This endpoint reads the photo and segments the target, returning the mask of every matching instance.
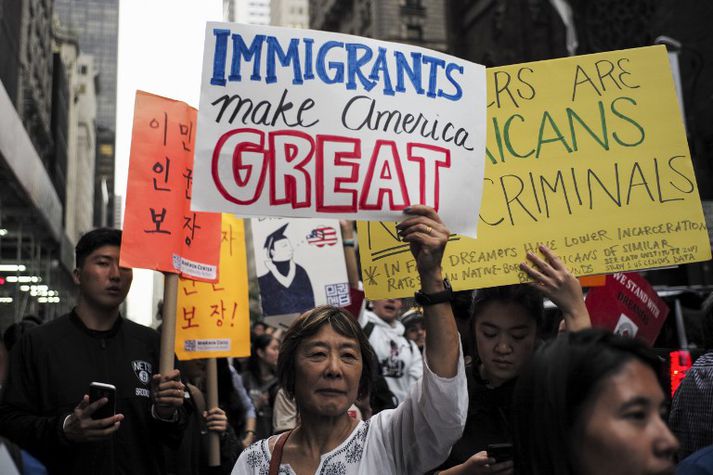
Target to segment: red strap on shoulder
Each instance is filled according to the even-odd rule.
[[[268,475],[278,475],[282,457],[283,448],[292,431],[290,430],[280,435],[277,440],[273,449],[270,462],[269,470]]]

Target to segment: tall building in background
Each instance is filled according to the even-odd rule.
[[[53,75],[58,78],[66,76],[66,100],[53,101],[53,116],[61,117],[61,111],[66,109],[66,126],[54,125],[58,129],[55,147],[57,153],[64,152],[66,159],[66,178],[63,185],[66,189],[64,222],[66,234],[73,246],[82,234],[93,228],[94,190],[94,182],[96,155],[96,117],[97,113],[96,78],[93,55],[81,54],[77,38],[65,31],[55,16],[53,28],[53,39],[56,61]],[[60,81],[56,81],[55,89],[60,89]],[[63,93],[56,96],[63,97]]]
[[[234,0],[234,8],[235,16],[233,21],[241,23],[260,25],[270,25],[270,0]]]
[[[447,44],[445,6],[447,0],[355,0],[351,1],[333,0],[309,0],[310,28],[344,33],[384,40],[406,43],[442,51],[446,50]]]
[[[236,0],[222,0],[223,6],[223,20],[229,22],[236,22]]]
[[[122,199],[122,195],[114,195],[114,207],[113,226],[119,229],[123,228],[122,216],[123,210]]]
[[[74,64],[65,61],[56,46],[60,43],[52,21],[53,2],[49,0],[0,0],[0,151],[0,331],[23,316],[31,313],[49,319],[68,310],[73,304],[73,287],[71,276],[73,265],[72,242],[68,238],[64,225],[70,138],[72,117],[69,110],[74,100],[73,76]]]
[[[270,17],[272,25],[295,28],[309,28],[309,0],[272,0],[270,7]]]
[[[117,84],[118,28],[119,0],[55,0],[54,7],[63,27],[78,38],[80,51],[94,56],[96,69],[98,73],[97,106],[96,160],[94,186],[94,226],[113,226],[114,204],[114,174]]]

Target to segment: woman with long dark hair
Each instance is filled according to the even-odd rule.
[[[520,376],[513,395],[513,422],[516,475],[672,475],[674,471],[674,455],[679,444],[662,418],[666,398],[659,382],[660,360],[639,340],[615,335],[600,328],[573,333],[566,333],[540,348]]]
[[[257,440],[272,435],[273,431],[272,424],[272,409],[277,391],[278,380],[276,374],[276,369],[279,351],[279,341],[271,335],[263,334],[255,337],[252,344],[251,354],[248,360],[246,370],[242,375],[243,383],[254,404],[256,415],[255,437]]]
[[[469,331],[474,350],[473,363],[466,366],[469,401],[468,419],[462,437],[454,446],[447,461],[443,465],[441,475],[513,475],[513,466],[511,458],[500,459],[487,451],[488,447],[497,444],[512,444],[510,409],[512,393],[523,365],[529,360],[542,336],[544,317],[544,295],[556,304],[562,313],[566,328],[571,331],[590,327],[590,321],[579,282],[558,257],[548,248],[543,245],[540,249],[545,259],[530,253],[528,257],[531,265],[522,264],[521,269],[534,279],[534,283],[487,288],[476,291],[473,301]]]

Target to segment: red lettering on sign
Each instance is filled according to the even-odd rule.
[[[410,203],[400,159],[395,142],[377,139],[362,188],[360,203],[360,209],[371,210],[379,210],[383,208],[383,201],[384,195],[389,195],[389,206],[391,210],[402,210],[408,207]]]
[[[311,160],[314,152],[314,140],[307,134],[296,131],[271,132],[269,137],[270,149],[269,157],[270,179],[271,188],[270,193],[270,205],[291,204],[293,208],[303,208],[311,206],[311,179],[308,171],[303,168]]]
[[[264,148],[264,132],[256,129],[235,129],[224,134],[217,142],[212,156],[212,175],[218,190],[225,199],[236,204],[245,205],[254,203],[260,196],[266,176],[268,156]],[[224,176],[220,176],[220,161],[226,159],[232,159],[231,167],[233,184]],[[232,138],[237,142],[231,155],[222,153],[226,142]],[[227,184],[231,189],[226,188]]]
[[[445,148],[425,144],[409,143],[407,146],[407,160],[419,162],[419,187],[420,193],[419,197],[420,203],[430,206],[437,211],[439,210],[440,182],[440,168],[450,168],[451,164],[450,157],[450,151]],[[429,184],[433,186],[431,193],[428,193]]]
[[[316,210],[320,212],[357,212],[357,190],[343,186],[349,183],[358,183],[359,163],[353,161],[361,158],[361,140],[346,137],[327,135],[317,135],[316,181],[316,193],[317,199]],[[334,172],[332,176],[325,176],[325,160],[333,172],[337,169],[349,169],[348,173],[338,175]]]

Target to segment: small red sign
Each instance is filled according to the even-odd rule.
[[[671,392],[671,396],[672,398],[692,365],[691,356],[690,352],[686,350],[678,350],[670,352],[670,370]]]
[[[618,334],[639,338],[649,344],[653,345],[669,312],[669,308],[647,281],[637,273],[616,273],[607,276],[605,286],[592,288],[587,295],[586,304],[594,326],[606,328]]]

